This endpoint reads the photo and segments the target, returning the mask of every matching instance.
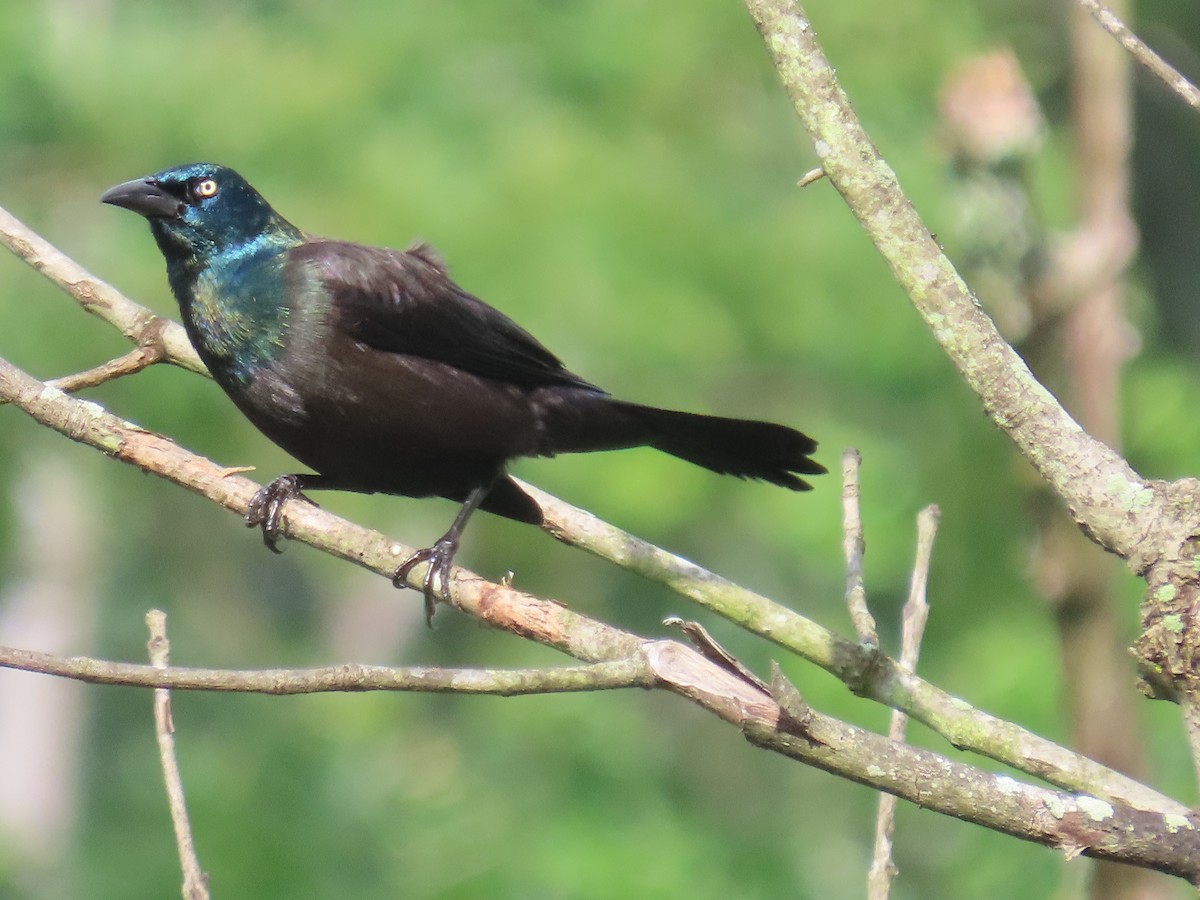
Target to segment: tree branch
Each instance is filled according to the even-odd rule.
[[[989,715],[908,672],[892,660],[844,638],[793,611],[619,529],[527,483],[519,482],[545,512],[544,529],[557,539],[652,580],[825,669],[863,695],[901,711],[931,728],[957,747],[984,755],[1069,790],[1084,791],[1144,808],[1183,810],[1183,805],[1135,781],[1013,724]],[[93,404],[59,403],[44,385],[0,360],[0,403],[24,396],[23,409],[38,421],[84,443],[118,456],[114,448],[132,448],[122,459],[161,476],[241,514],[257,485],[184,451],[164,439],[108,415]],[[408,549],[301,503],[290,505],[284,526],[289,536],[308,540],[320,549],[387,575]],[[9,235],[5,243],[38,247],[38,252],[14,250],[38,271],[69,291],[83,270],[59,251],[0,209],[0,230]],[[121,323],[155,317],[147,310],[118,294],[111,306],[122,314],[104,318],[136,341],[138,330],[125,330]],[[168,319],[155,319],[167,348],[187,339],[182,326]],[[495,624],[508,621],[501,606],[494,606]],[[549,615],[554,628],[563,628],[557,616]]]
[[[544,510],[549,533],[658,582],[822,666],[866,695],[923,721],[957,747],[973,750],[1067,789],[1087,792],[1147,809],[1184,810],[1178,802],[1015,725],[982,712],[906,671],[892,660],[838,636],[810,620],[522,483]],[[41,424],[210,499],[240,515],[259,486],[177,446],[168,440],[111,415],[94,403],[71,398],[0,360],[0,400],[9,400]],[[573,613],[554,601],[540,600],[456,568],[453,577],[453,604],[489,624],[538,641],[589,662],[626,657],[637,648],[637,636]],[[411,549],[306,503],[290,504],[284,522],[286,535],[387,577]]]
[[[862,225],[939,344],[980,399],[986,413],[1002,428],[1070,511],[1079,527],[1102,547],[1126,560],[1133,571],[1148,580],[1137,650],[1145,693],[1187,705],[1185,719],[1194,748],[1200,748],[1200,619],[1193,614],[1200,601],[1200,480],[1188,478],[1169,483],[1143,480],[1119,454],[1081,429],[998,333],[901,190],[894,173],[879,155],[854,113],[799,4],[788,0],[745,0],[795,108],[813,140],[823,170]]]
[[[1105,858],[1113,858],[1194,878],[1200,869],[1195,825],[1174,801],[999,720],[974,710],[902,670],[894,661],[865,650],[764,599],[738,606],[755,595],[535,491],[547,514],[547,530],[561,538],[649,573],[686,596],[701,596],[735,621],[753,622],[753,630],[783,644],[778,632],[801,633],[830,671],[861,672],[866,653],[872,662],[863,692],[890,695],[895,708],[917,707],[946,734],[954,734],[1039,776],[1083,783],[1106,800],[1023,786],[1005,776],[993,776],[815,713],[797,702],[782,702],[677,643],[646,640],[543,600],[485,581],[458,568],[451,578],[452,603],[489,624],[538,641],[589,662],[619,661],[639,653],[646,661],[654,683],[678,693],[740,727],[753,742],[922,805],[1022,837]],[[0,361],[0,394],[46,426],[203,495],[240,514],[258,486],[181,449],[168,440],[109,415],[97,405],[76,400]],[[305,504],[290,504],[285,529],[288,535],[387,576],[408,548]],[[161,319],[164,334],[179,327]],[[1136,801],[1154,811],[1141,812],[1131,807]]]
[[[559,539],[651,580],[796,654],[822,668],[867,697],[901,711],[940,734],[955,747],[988,757],[1066,789],[1086,792],[1126,802],[1139,808],[1187,811],[1185,806],[1122,774],[1064,748],[1016,724],[996,718],[904,669],[894,660],[835,633],[796,612],[623,531],[520,480],[520,486],[536,500],[546,516],[545,528]]]
[[[84,310],[111,324],[133,343],[143,347],[159,346],[161,359],[197,373],[207,375],[207,370],[192,347],[182,327],[157,315],[129,299],[109,284],[93,275],[22,223],[0,206],[0,241],[17,256],[60,287],[80,304]]]
[[[1141,570],[1148,565],[1146,539],[1166,505],[1163,495],[1131,468],[1120,455],[1086,434],[1033,376],[1026,365],[998,333],[902,191],[894,173],[877,152],[850,105],[818,43],[802,7],[790,0],[745,0],[797,112],[811,136],[825,174],[855,214],[940,345],[981,400],[986,412],[1066,503],[1078,523],[1097,541]]]
[[[915,557],[908,598],[902,610],[902,646],[899,664],[910,672],[915,672],[921,643],[928,616],[927,587],[933,545],[941,511],[935,504],[922,509],[917,518],[917,537]],[[892,856],[892,840],[896,802],[895,795],[885,793],[881,794],[877,816],[873,859],[868,875],[868,900],[887,900],[893,879],[897,873]],[[899,711],[894,711],[890,719],[888,739],[899,742],[904,741],[908,717]]]
[[[843,554],[846,561],[846,601],[849,614],[861,644],[872,649],[878,648],[879,643],[875,621],[867,605],[864,582],[863,561],[865,546],[860,508],[859,470],[861,465],[861,455],[857,449],[849,448],[842,453]]]
[[[862,754],[875,761],[863,784],[908,799],[925,808],[950,814],[998,831],[1058,848],[1069,859],[1081,854],[1152,868],[1188,879],[1194,884],[1200,879],[1200,836],[1194,816],[1145,812],[1122,805],[1110,805],[1091,797],[1063,794],[1022,784],[1004,775],[993,776],[925,751],[849,726],[809,710],[801,723],[757,714],[747,715],[739,722],[749,741],[827,770],[840,767],[844,759]],[[1116,847],[1122,847],[1119,857],[1112,855]]]
[[[1156,76],[1173,92],[1194,109],[1200,111],[1200,90],[1140,39],[1114,12],[1095,0],[1077,0],[1079,6],[1088,12],[1103,29],[1111,35],[1142,65]]]
[[[159,687],[154,692],[154,709],[155,727],[169,808],[173,824],[183,875],[183,900],[209,900],[208,880],[199,863],[196,853],[187,811],[182,779],[175,752],[174,729],[169,690]],[[147,613],[146,620],[150,635],[148,650],[153,669],[163,670],[168,666],[169,644],[166,633],[166,614],[156,609]]]
[[[482,670],[343,664],[315,668],[236,670],[144,665],[109,661],[87,657],[64,657],[42,652],[0,646],[0,667],[68,678],[88,683],[166,689],[290,695],[330,692],[357,692],[380,691],[513,695],[588,691],[653,686],[653,678],[643,661],[630,657],[580,666],[545,669]]]
[[[96,682],[179,689],[233,690],[269,693],[309,693],[319,690],[446,690],[500,694],[655,685],[677,693],[739,727],[750,742],[915,803],[920,806],[1059,849],[1070,855],[1084,854],[1152,868],[1194,880],[1200,877],[1200,831],[1194,818],[1174,812],[1146,812],[1095,798],[1025,785],[886,738],[813,711],[796,698],[779,699],[674,641],[641,641],[635,658],[597,665],[550,670],[476,671],[340,666],[311,670],[222,671],[112,663],[0,648],[0,665]]]

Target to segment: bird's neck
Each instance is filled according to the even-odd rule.
[[[290,309],[286,297],[282,268],[286,251],[302,243],[302,235],[289,226],[289,230],[268,231],[244,242],[205,253],[168,256],[168,276],[191,340],[219,383],[228,380],[243,385],[278,355],[288,324]]]

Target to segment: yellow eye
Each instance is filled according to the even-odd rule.
[[[209,198],[215,195],[218,191],[217,181],[211,178],[201,180],[197,183],[194,189],[195,195],[200,198]]]

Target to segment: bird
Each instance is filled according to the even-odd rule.
[[[393,572],[393,584],[404,588],[413,569],[428,564],[420,583],[430,624],[439,595],[449,600],[451,566],[468,520],[477,508],[533,526],[543,524],[543,510],[507,473],[516,458],[649,446],[720,474],[764,481],[800,492],[812,487],[803,477],[822,474],[814,439],[785,425],[662,409],[617,399],[571,371],[527,331],[453,281],[439,253],[423,242],[398,250],[312,236],[285,220],[237,171],[212,163],[191,163],[115,185],[99,200],[143,215],[166,262],[167,278],[188,336],[215,381],[255,427],[312,472],[280,475],[259,490],[248,505],[244,523],[261,529],[264,544],[277,553],[286,504],[313,489],[445,498],[462,504],[448,531],[431,546],[413,553]]]

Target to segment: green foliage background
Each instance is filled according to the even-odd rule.
[[[632,400],[785,421],[816,435],[832,470],[844,445],[862,448],[869,598],[892,649],[921,505],[942,505],[922,674],[985,709],[1066,742],[1055,629],[1025,576],[1033,533],[1021,493],[1028,473],[939,352],[830,185],[794,186],[815,160],[743,7],[728,0],[534,2],[67,2],[11,4],[0,17],[0,202],[96,273],[160,312],[174,314],[159,256],[141,220],[95,202],[106,186],[177,163],[206,158],[239,168],[286,216],[309,231],[399,247],[420,236],[442,249],[459,281],[520,321],[583,375]],[[631,693],[504,700],[385,695],[294,698],[176,695],[179,751],[201,857],[217,897],[836,898],[862,895],[876,799],[870,791],[751,749],[728,728],[670,697]],[[417,596],[296,546],[276,559],[228,513],[41,430],[14,410],[0,409],[0,601],[35,574],[22,535],[47,469],[62,474],[87,526],[80,618],[94,623],[72,652],[141,660],[147,607],[168,610],[175,663],[239,667],[296,666],[340,661],[490,666],[558,663],[556,656],[443,611],[426,632]],[[936,137],[936,90],[955,62],[1004,42],[1013,43],[1053,123],[1037,176],[1038,205],[1050,224],[1069,224],[1073,190],[1062,11],[1027,1],[910,3],[811,3],[809,13],[868,129],[939,238],[954,250],[947,167]],[[644,450],[519,464],[518,475],[846,633],[836,475],[805,496],[715,477]],[[144,691],[80,687],[79,816],[68,840],[32,861],[0,834],[0,897],[160,898],[177,894],[177,866]],[[1141,120],[1139,193],[1148,261],[1134,290],[1146,345],[1126,382],[1127,451],[1138,470],[1159,478],[1195,473],[1200,434],[1186,304],[1195,254],[1160,252],[1194,214],[1195,118],[1151,88]],[[665,614],[699,617],[752,667],[779,661],[817,708],[881,729],[886,711],[853,698],[842,685],[652,587],[521,526],[482,517],[472,526],[461,562],[625,627],[658,634]],[[896,841],[899,898],[1050,896],[1089,864],[903,806]],[[206,380],[162,367],[91,392],[106,407],[228,465],[255,464],[264,479],[292,467]],[[0,256],[0,354],[44,378],[88,367],[128,348],[17,260]],[[442,501],[326,496],[328,507],[419,546],[441,533],[454,511]],[[1194,803],[1196,791],[1174,708],[1141,704],[1157,786]],[[1142,14],[1179,48],[1196,26],[1159,1]],[[1131,641],[1139,584],[1116,564]],[[941,740],[914,726],[913,740],[953,755]]]

